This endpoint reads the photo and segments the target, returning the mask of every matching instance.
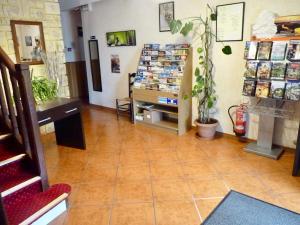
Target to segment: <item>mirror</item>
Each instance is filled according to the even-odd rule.
[[[43,64],[41,57],[41,51],[45,51],[45,44],[43,30],[42,22],[26,21],[21,21],[11,20],[11,27],[14,46],[16,57],[17,63],[23,63],[33,65],[39,64]]]
[[[93,90],[96,91],[102,92],[101,72],[100,65],[99,55],[98,46],[98,40],[89,40],[89,45],[90,59],[91,71],[93,86]]]

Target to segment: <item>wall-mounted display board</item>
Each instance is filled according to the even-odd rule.
[[[283,148],[274,147],[272,143],[275,123],[275,117],[296,120],[300,119],[295,116],[296,112],[296,106],[300,101],[300,40],[273,41],[272,39],[266,39],[262,41],[250,41],[246,42],[244,57],[246,61],[246,65],[244,77],[243,95],[251,97],[249,108],[249,112],[254,113],[259,115],[258,137],[256,142],[248,144],[245,148],[246,151],[251,152],[275,159],[279,158],[283,151]]]
[[[245,6],[245,2],[238,2],[240,3],[235,3],[222,5],[218,5],[216,8],[217,19],[216,24],[216,41],[218,42],[229,41],[242,41],[243,39],[244,17]]]
[[[145,44],[142,51],[135,79],[133,91],[134,119],[135,123],[141,123],[173,131],[180,135],[183,134],[191,128],[191,97],[185,98],[183,96],[190,95],[192,88],[192,50],[188,44],[168,44],[162,47],[158,44]]]

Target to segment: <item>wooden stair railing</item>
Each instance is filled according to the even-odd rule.
[[[33,95],[29,70],[29,66],[25,64],[14,64],[12,60],[8,56],[0,46],[0,118],[3,123],[16,140],[21,144],[26,152],[31,158],[34,164],[34,168],[41,178],[42,180],[42,185],[44,190],[48,188],[48,179],[45,164],[43,146],[42,144],[35,105],[35,101]],[[4,216],[4,212],[3,210],[1,196],[0,197],[0,218]],[[4,222],[0,219],[0,223]]]
[[[33,95],[29,70],[29,66],[25,64],[14,64],[4,51],[0,48],[0,69],[1,73],[0,78],[0,115],[7,127],[12,133],[17,141],[24,146],[24,148],[31,157],[34,163],[38,173],[41,177],[43,181],[42,183],[44,188],[48,188],[48,181],[45,164],[43,146],[42,144],[35,105],[35,101]]]
[[[8,56],[0,46],[0,121],[5,125],[7,130],[11,133],[17,142],[22,145],[24,150],[30,157],[34,165],[33,166],[36,172],[41,178],[43,190],[47,189],[49,185],[48,182],[48,178],[45,165],[43,145],[42,145],[36,110],[35,105],[35,101],[33,96],[29,70],[29,66],[24,64],[14,64],[12,60]],[[4,210],[1,195],[0,197],[0,224],[7,224],[6,216]]]

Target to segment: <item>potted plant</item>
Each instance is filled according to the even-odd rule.
[[[197,52],[199,56],[198,66],[196,68],[194,73],[195,77],[195,83],[193,87],[191,95],[197,99],[198,103],[198,116],[195,122],[197,128],[198,136],[206,138],[213,138],[215,134],[218,121],[210,116],[210,111],[215,105],[217,98],[215,88],[215,83],[213,77],[213,72],[214,66],[212,60],[212,41],[215,36],[212,30],[212,22],[215,21],[217,16],[213,9],[208,5],[207,6],[209,14],[204,18],[200,16],[198,17],[191,17],[180,20],[171,20],[170,26],[172,34],[180,32],[183,36],[187,36],[191,31],[194,31],[194,37],[201,40],[201,46],[197,47]],[[225,46],[221,49],[224,54],[229,55],[232,53],[230,46]]]

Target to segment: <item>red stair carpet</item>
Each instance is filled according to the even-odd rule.
[[[61,203],[65,203],[66,208],[66,201],[72,188],[66,184],[56,184],[44,191],[42,190],[41,177],[33,172],[32,163],[29,157],[23,152],[20,149],[11,139],[0,141],[0,190],[5,211],[9,225],[39,224],[42,219],[50,220],[55,218],[51,212],[53,210]],[[56,210],[56,215],[58,215],[59,210]]]

